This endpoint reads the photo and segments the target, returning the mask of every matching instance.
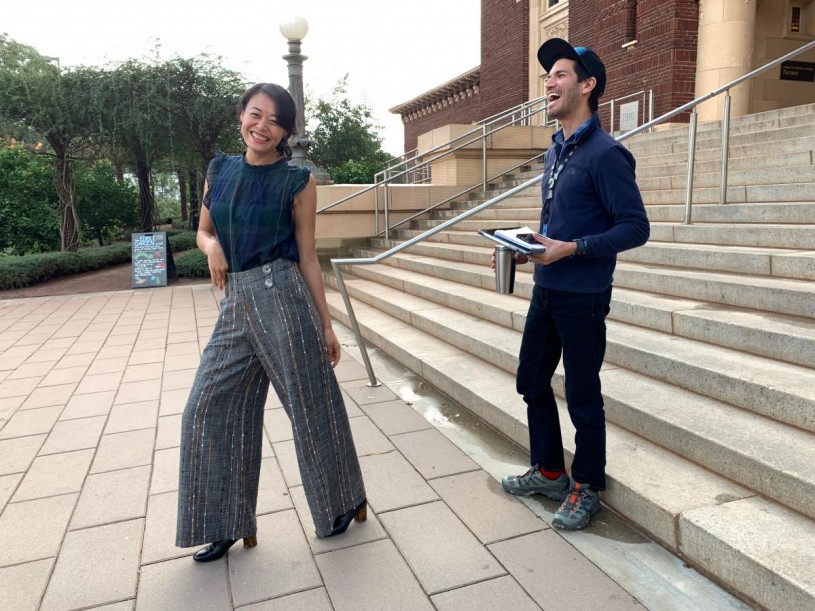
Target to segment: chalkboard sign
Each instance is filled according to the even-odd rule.
[[[177,273],[167,237],[166,232],[155,232],[151,233],[132,233],[132,288],[167,286],[168,281],[177,280]]]

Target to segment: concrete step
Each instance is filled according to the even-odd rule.
[[[807,251],[815,250],[815,233],[810,225],[778,224],[761,225],[696,223],[689,225],[675,223],[651,222],[651,241],[693,244],[714,244],[719,245],[795,249]]]
[[[806,202],[815,201],[815,183],[770,184],[750,185],[734,185],[730,182],[727,191],[727,203],[765,203],[788,202]],[[645,205],[668,204],[684,204],[686,197],[686,189],[682,187],[677,189],[667,189],[656,191],[642,191],[642,197]],[[720,199],[720,187],[700,187],[694,186],[692,200],[694,204],[719,203]]]
[[[815,136],[800,135],[797,137],[793,135],[784,140],[773,140],[763,143],[760,148],[753,144],[739,145],[729,144],[729,159],[735,159],[747,157],[755,157],[759,151],[766,156],[781,156],[798,152],[810,152],[815,150]],[[687,147],[676,151],[656,151],[651,154],[635,154],[638,168],[654,165],[669,165],[681,163],[687,163]],[[721,160],[721,147],[696,150],[695,162],[715,163],[719,167]]]
[[[707,271],[727,272],[803,280],[815,280],[815,250],[740,246],[725,246],[710,244],[689,244],[653,239],[642,247],[620,253],[617,260]],[[493,247],[491,242],[472,231],[445,231],[409,248],[409,252],[451,260],[464,261],[488,265]],[[400,241],[374,240],[373,245],[386,249],[396,246]],[[407,232],[411,236],[399,235],[403,238],[419,235],[419,231]]]
[[[797,115],[784,117],[772,116],[757,119],[754,114],[752,119],[746,122],[735,119],[731,119],[730,130],[730,138],[750,134],[762,134],[771,140],[777,131],[789,128],[798,128],[803,131],[815,126],[815,109],[810,105],[809,111]],[[647,146],[654,146],[671,142],[683,141],[687,142],[689,135],[689,126],[685,125],[666,130],[661,130],[638,135],[628,141],[632,149]],[[721,140],[722,126],[722,121],[711,121],[697,124],[697,141],[716,139]]]
[[[617,260],[679,268],[689,268],[697,270],[768,276],[790,279],[815,280],[815,250],[769,248],[664,242],[652,239],[642,247],[620,253]],[[473,231],[447,231],[435,235],[409,249],[411,253],[437,257],[449,260],[462,260],[485,265],[489,265],[493,244]],[[383,249],[393,248],[399,241],[375,240],[372,244]],[[443,248],[442,243],[450,244]]]
[[[815,371],[797,365],[787,364],[694,340],[610,320],[606,361],[699,393],[726,401],[743,408],[807,430],[815,431]],[[428,257],[400,254],[386,260],[386,265],[358,266],[353,272],[360,277],[383,284],[472,316],[477,316],[512,329],[521,330],[525,321],[525,310],[517,311],[518,302],[493,301],[494,281],[491,271],[481,266],[465,263],[436,264]],[[364,257],[374,254],[361,252]],[[507,367],[514,372],[513,363]],[[815,322],[809,325],[815,331]]]
[[[799,125],[779,128],[768,131],[760,131],[731,134],[728,145],[734,149],[742,147],[751,147],[756,151],[768,143],[792,139],[804,136],[815,136],[815,122],[811,122],[807,125]],[[679,133],[670,138],[655,142],[642,141],[629,143],[628,147],[637,157],[673,153],[688,152],[688,133],[686,129],[684,137]],[[721,134],[714,132],[697,133],[696,144],[697,153],[704,151],[721,149]]]
[[[769,500],[757,499],[751,491],[609,422],[607,436],[609,486],[603,497],[604,503],[630,519],[692,564],[704,567],[720,581],[771,608],[803,608],[800,604],[815,601],[815,582],[811,577],[815,532],[812,520]],[[469,409],[498,431],[524,445],[527,438],[525,408],[514,390],[514,376],[377,309],[352,300],[365,339],[395,357],[423,378]],[[709,519],[713,512],[726,512],[731,504],[753,500],[769,515],[762,520],[787,530],[761,529],[753,533],[755,515],[743,504],[730,513],[744,514],[737,525]],[[349,322],[342,300],[337,292],[329,289],[327,297],[332,314],[345,324]],[[564,407],[560,405],[566,452],[571,460],[574,432]],[[779,532],[796,532],[796,537],[784,537],[784,554],[754,553],[754,549],[776,549]],[[717,554],[721,548],[727,549],[726,562]],[[745,533],[752,533],[748,541],[744,541]],[[686,533],[691,538],[687,543],[682,535]]]
[[[721,246],[659,242],[652,240],[642,247],[618,254],[618,261],[625,261],[709,271],[715,271],[796,279],[815,280],[815,251],[808,251],[774,248],[756,248],[737,246]]]
[[[815,225],[815,202],[785,202],[772,204],[762,203],[741,204],[733,203],[724,205],[695,203],[692,207],[692,217],[695,222],[708,223],[751,224],[802,224]],[[685,207],[683,203],[672,205],[651,205],[646,209],[651,222],[671,222],[678,223],[684,220]],[[504,209],[504,201],[497,205]]]
[[[815,362],[815,322],[805,318],[690,299],[680,295],[663,295],[642,290],[632,290],[617,286],[614,291],[611,318],[657,330],[807,367]],[[777,250],[677,245],[650,243],[643,247],[621,254],[621,268],[625,261],[653,264],[666,260],[676,266],[684,265],[710,271],[732,271],[739,268],[749,273],[766,274],[781,267],[776,261],[786,257]],[[428,241],[411,247],[408,253],[436,258],[439,268],[453,268],[444,274],[452,280],[457,278],[454,262],[466,262],[483,268],[473,277],[476,286],[492,287],[489,273],[485,279],[484,271],[490,264],[492,248],[477,242],[473,244]],[[515,295],[529,299],[532,287],[531,268],[522,265],[516,273]],[[396,245],[395,241],[378,240],[372,245],[383,250]],[[815,275],[815,265],[803,265],[797,269],[803,274]],[[459,234],[448,238],[462,242],[471,235]],[[809,253],[809,264],[815,254]],[[792,254],[786,258],[798,259]]]
[[[522,195],[518,195],[510,196],[495,205],[495,207],[506,208],[535,208],[540,210],[541,204],[540,189],[537,187],[537,193],[530,194],[531,189],[525,190]],[[464,202],[454,202],[450,210],[462,211],[471,209],[481,203],[487,201],[499,193],[490,197],[486,197]]]
[[[810,320],[815,319],[815,284],[810,281],[711,271],[671,268],[648,264],[619,261],[615,272],[614,285],[619,287],[687,298],[721,305],[800,317]]]
[[[692,207],[692,220],[698,223],[758,224],[815,224],[815,202],[796,201],[773,203],[732,203],[721,205],[717,201],[713,203],[695,203]],[[514,196],[501,201],[469,218],[474,219],[504,219],[511,222],[517,219],[529,220],[539,218],[541,209],[539,197],[522,197]],[[649,204],[647,209],[650,222],[663,222],[680,223],[684,221],[685,207],[684,202],[671,204]],[[474,208],[478,202],[458,203],[455,208],[434,210],[425,220],[445,220],[456,217],[466,210]]]
[[[608,419],[699,464],[710,465],[712,470],[798,510],[810,517],[815,517],[815,472],[810,467],[815,461],[815,435],[732,406],[647,377],[630,370],[619,367],[604,369],[603,384]],[[375,282],[361,281],[350,284],[350,295],[422,331],[488,363],[494,363],[510,374],[516,370],[521,332],[483,319],[439,306],[436,302],[411,295]],[[555,379],[556,392],[564,395],[563,372],[560,368]],[[763,446],[754,444],[761,439],[769,440]],[[610,339],[616,331],[610,328]],[[686,425],[693,421],[693,429]]]
[[[814,163],[812,150],[792,152],[776,156],[757,155],[728,159],[728,173],[736,171],[749,171],[761,168],[803,167],[810,166]],[[687,169],[687,155],[683,155],[679,161],[663,165],[649,165],[637,163],[637,180],[665,176],[677,176],[686,177]],[[695,178],[706,172],[712,172],[719,177],[721,166],[720,162],[715,164],[710,160],[696,160],[694,166]]]
[[[815,166],[808,164],[795,167],[788,165],[784,167],[766,168],[760,166],[744,170],[729,170],[727,180],[728,187],[754,185],[810,183],[811,189],[811,197],[815,199]],[[687,182],[686,163],[676,168],[680,170],[671,176],[638,177],[637,182],[642,192],[658,190],[685,189]],[[719,187],[721,183],[721,175],[718,167],[713,173],[708,165],[703,172],[695,173],[693,182],[694,188]]]
[[[697,565],[711,574],[716,575],[735,590],[749,596],[762,608],[789,611],[805,611],[815,608],[814,578],[815,554],[812,545],[812,538],[815,534],[815,523],[760,496],[721,504],[714,508],[701,508],[684,512],[677,523],[682,543],[680,549],[683,556],[699,559]],[[787,537],[782,533],[795,533]]]

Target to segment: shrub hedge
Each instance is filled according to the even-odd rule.
[[[176,269],[179,277],[197,278],[198,277],[210,277],[207,257],[200,250],[196,250],[176,259],[175,262]]]
[[[83,249],[77,252],[52,252],[19,256],[0,256],[0,290],[26,287],[39,282],[83,272],[91,271],[129,262],[131,258],[131,244],[126,242],[106,246]],[[168,240],[173,253],[196,248],[196,236],[195,232],[168,232]],[[179,262],[191,257],[193,253],[180,259]],[[194,274],[194,278],[203,274]],[[192,261],[186,267],[196,262]]]

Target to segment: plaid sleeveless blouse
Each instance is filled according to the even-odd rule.
[[[219,152],[210,163],[207,173],[208,190],[202,204],[208,208],[219,241],[224,251],[230,273],[248,270],[279,258],[287,259],[297,262],[301,259],[296,245],[293,212],[294,198],[308,183],[310,172],[308,168],[290,165],[284,158],[271,165],[254,166],[246,163],[243,155],[233,157]]]

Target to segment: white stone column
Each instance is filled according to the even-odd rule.
[[[700,0],[695,98],[704,95],[753,70],[757,0]],[[731,116],[740,116],[750,112],[750,81],[731,90]],[[697,107],[700,121],[719,120],[722,114],[722,95]]]

